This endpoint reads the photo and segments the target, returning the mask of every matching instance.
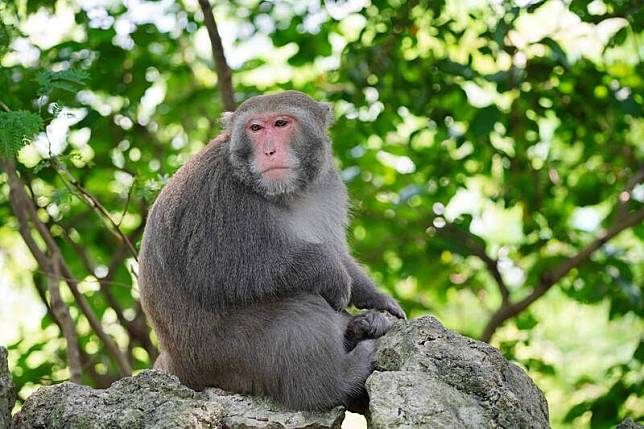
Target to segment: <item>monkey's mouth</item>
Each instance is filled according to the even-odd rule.
[[[265,180],[274,181],[284,181],[288,179],[289,175],[290,167],[282,166],[273,166],[268,168],[267,168],[262,171],[261,175]]]
[[[264,174],[271,171],[282,170],[288,170],[291,168],[287,166],[272,166],[274,167],[270,167],[262,171],[261,170],[261,174]]]

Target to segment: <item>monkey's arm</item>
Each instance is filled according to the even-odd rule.
[[[336,311],[344,310],[348,306],[351,292],[351,278],[343,262],[334,251],[324,245],[306,243],[301,245],[295,255],[294,262],[284,280],[289,289],[304,290],[309,290],[315,293],[319,293]]]
[[[350,303],[361,309],[374,309],[386,311],[399,318],[403,319],[406,317],[404,311],[396,301],[389,296],[378,291],[375,284],[367,275],[362,268],[349,254],[344,259],[344,264],[351,279],[351,296]]]

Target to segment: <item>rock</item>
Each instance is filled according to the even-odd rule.
[[[499,351],[485,343],[464,337],[446,329],[433,316],[413,320],[395,322],[391,330],[380,339],[376,356],[376,369],[366,382],[369,398],[369,427],[375,429],[414,428],[420,427],[443,428],[549,428],[547,403],[542,393],[522,369],[506,360]]]
[[[286,410],[281,406],[268,399],[251,397],[227,392],[220,389],[211,388],[204,390],[205,397],[222,405],[224,409],[224,427],[230,428],[285,429],[324,429],[328,428],[339,429],[344,418],[344,407],[337,407],[327,412],[296,412]]]
[[[625,420],[620,423],[616,426],[616,429],[644,429],[644,425],[634,421],[630,418],[626,418]]]
[[[14,419],[16,429],[39,428],[134,428],[223,428],[223,410],[221,405],[201,399],[198,393],[180,384],[176,377],[153,370],[147,370],[133,377],[121,379],[105,390],[99,390],[71,383],[65,383],[41,388],[29,397]]]
[[[153,370],[146,370],[133,377],[121,379],[104,391],[70,383],[65,383],[41,388],[29,397],[20,411],[15,417],[15,429],[40,428],[121,428],[125,429],[152,428],[168,429],[175,428],[281,429],[339,429],[344,415],[344,410],[340,407],[325,413],[310,413],[287,411],[267,399],[231,394],[218,389],[208,389],[200,393],[181,385],[175,376]]]
[[[446,329],[433,317],[395,322],[390,332],[379,340],[376,356],[376,368],[365,384],[370,398],[368,418],[371,429],[415,428],[548,428],[548,407],[543,395],[522,369],[504,359],[498,351],[489,345],[459,335]],[[135,376],[122,379],[104,391],[69,383],[41,388],[31,395],[14,418],[15,429],[38,428],[128,428],[216,428],[241,429],[339,429],[345,416],[342,406],[323,413],[289,411],[267,399],[233,394],[217,389],[196,392],[180,384],[176,377],[153,370],[146,370]],[[0,429],[4,429],[15,398],[6,367],[6,352],[0,348],[0,418]]]
[[[4,347],[0,346],[0,428],[8,428],[12,427],[11,412],[16,400],[16,395],[13,383],[8,368],[7,351]]]

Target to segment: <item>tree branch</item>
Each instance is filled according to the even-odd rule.
[[[472,238],[472,234],[461,229],[449,223],[442,229],[451,232],[458,236],[462,239],[464,244],[473,254],[483,261],[488,271],[495,281],[502,297],[502,301],[503,305],[508,305],[510,296],[509,290],[503,279],[498,267],[498,261],[490,257],[483,246]]]
[[[47,225],[47,226],[50,231],[52,226],[57,225],[61,230],[66,242],[67,242],[79,259],[82,264],[86,269],[89,274],[94,274],[94,265],[91,261],[88,254],[83,247],[74,241],[71,237],[68,229],[62,223],[51,220]]]
[[[135,182],[133,182],[130,186],[130,187],[127,194],[127,198],[120,218],[117,225],[119,228],[123,221],[127,213],[131,199],[133,191],[135,186]]]
[[[20,234],[32,254],[47,276],[49,288],[51,304],[47,303],[43,289],[42,294],[42,298],[47,308],[51,313],[66,341],[67,345],[66,350],[67,358],[67,362],[70,369],[70,381],[80,384],[82,383],[82,374],[80,358],[80,347],[73,320],[67,306],[62,299],[60,295],[59,283],[61,278],[60,273],[59,266],[57,262],[57,255],[52,255],[49,260],[44,253],[38,247],[32,236],[28,226],[27,216],[25,210],[14,200],[10,199],[10,203],[18,221]]]
[[[215,69],[218,78],[219,88],[223,104],[226,111],[234,111],[236,107],[234,99],[234,91],[232,83],[232,75],[225,56],[222,43],[210,4],[208,0],[198,0],[204,16],[204,22],[208,31],[212,50]]]
[[[640,210],[617,219],[615,223],[575,256],[564,261],[552,270],[542,274],[538,284],[528,296],[518,302],[498,308],[488,322],[481,336],[482,341],[489,342],[496,329],[500,327],[505,321],[517,315],[542,296],[554,285],[573,269],[579,266],[590,258],[593,253],[603,245],[623,231],[633,226],[640,224],[644,218],[644,208]]]
[[[79,347],[79,354],[83,372],[93,380],[93,384],[98,388],[107,388],[118,379],[108,374],[98,374],[93,364],[92,359],[83,349],[82,347]],[[45,288],[37,278],[33,278],[38,295],[46,309],[47,313],[55,324],[57,325],[62,333],[61,324],[53,312],[45,294]]]
[[[78,384],[82,384],[82,378],[80,352],[79,344],[73,320],[67,306],[64,302],[60,294],[60,266],[59,261],[60,255],[56,254],[52,254],[50,268],[47,273],[48,284],[51,303],[51,309],[60,323],[60,327],[67,342],[67,358],[70,371],[70,377],[71,381]]]
[[[133,320],[129,320],[125,317],[123,309],[111,290],[114,276],[128,254],[126,247],[121,243],[112,256],[107,273],[103,278],[97,278],[101,293],[104,297],[107,303],[115,312],[118,321],[128,333],[131,339],[142,346],[147,352],[153,361],[158,355],[158,351],[151,340],[145,317],[139,302],[135,300],[135,304],[134,308],[136,316]],[[97,266],[90,259],[85,249],[75,243],[71,238],[67,228],[60,223],[56,223],[62,230],[66,240],[76,253],[88,273],[94,275]],[[128,235],[129,241],[134,241],[142,232],[144,228],[144,223],[141,223],[137,228]]]
[[[122,375],[127,376],[131,374],[131,368],[127,359],[113,339],[106,334],[85,298],[78,289],[78,283],[73,277],[62,256],[53,261],[48,261],[47,257],[42,257],[34,252],[38,247],[34,248],[28,244],[30,250],[38,262],[43,272],[48,272],[49,267],[52,262],[57,263],[63,278],[68,285],[80,309],[97,335],[101,340],[118,365]],[[58,246],[50,232],[38,216],[34,205],[27,195],[22,182],[18,176],[13,160],[0,159],[0,164],[7,174],[10,191],[10,200],[16,216],[27,225],[30,220],[48,248],[51,255],[62,255]]]

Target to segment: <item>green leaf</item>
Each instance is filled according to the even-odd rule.
[[[69,69],[56,72],[47,71],[41,72],[36,75],[36,81],[39,86],[38,91],[38,95],[41,96],[47,95],[55,89],[59,89],[72,93],[77,91],[84,86],[89,78],[89,74],[82,70]]]
[[[555,376],[556,372],[553,366],[546,363],[539,359],[529,358],[525,363],[529,370],[538,372],[542,374]]]
[[[498,109],[495,105],[491,105],[479,110],[470,125],[470,129],[476,136],[486,138],[494,128],[495,124],[499,118],[500,113]]]
[[[538,324],[538,320],[534,316],[531,311],[527,310],[519,314],[516,320],[517,328],[521,330],[530,330]]]
[[[52,202],[58,205],[67,204],[71,203],[72,199],[71,197],[72,197],[71,193],[66,189],[68,188],[61,188],[59,189],[55,189],[52,193],[51,198]]]
[[[566,53],[556,41],[549,37],[545,37],[539,42],[550,48],[552,55],[553,59],[558,63],[565,66],[569,66],[567,55]]]
[[[34,135],[43,129],[43,122],[41,117],[35,113],[24,111],[14,111],[12,112],[0,112],[0,156],[8,159],[14,157],[21,147],[30,142]]]
[[[586,402],[581,403],[577,404],[571,408],[565,416],[564,421],[569,423],[586,412],[590,410],[590,404]]]

